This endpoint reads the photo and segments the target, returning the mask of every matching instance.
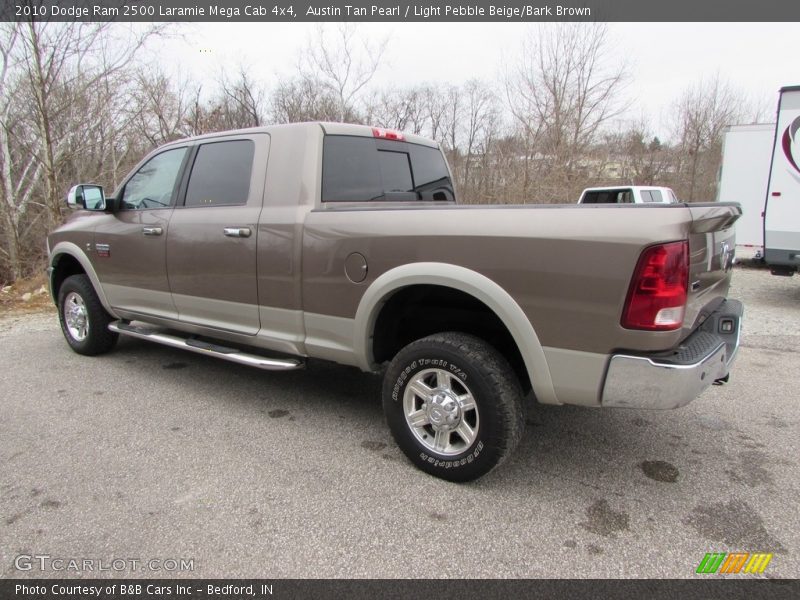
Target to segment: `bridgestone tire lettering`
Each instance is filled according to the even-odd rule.
[[[499,465],[516,447],[524,432],[524,412],[519,382],[505,358],[486,342],[474,336],[457,332],[434,334],[416,341],[403,348],[390,363],[385,375],[383,389],[383,404],[387,423],[398,445],[410,461],[423,471],[447,480],[461,482],[477,479]],[[406,387],[416,374],[429,369],[441,369],[468,385],[475,402],[480,418],[477,437],[471,445],[458,454],[439,455],[431,448],[421,443],[406,420],[403,403]]]

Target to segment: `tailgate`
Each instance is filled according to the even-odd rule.
[[[742,214],[741,207],[736,203],[687,204],[692,220],[689,229],[690,260],[688,297],[684,322],[684,335],[687,336],[699,326],[721,303],[726,297],[729,288],[735,249],[735,222]]]

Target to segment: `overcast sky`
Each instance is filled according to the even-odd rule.
[[[800,84],[800,69],[796,49],[798,27],[796,23],[609,23],[611,61],[628,60],[631,78],[625,93],[632,102],[629,117],[649,116],[655,133],[666,137],[671,106],[684,87],[703,77],[713,77],[717,72],[754,101],[767,109],[771,121],[780,86]],[[404,86],[437,81],[459,84],[473,77],[498,82],[503,68],[518,58],[524,37],[535,33],[537,25],[514,23],[364,23],[359,26],[359,34],[377,40],[388,36],[390,40],[382,69],[377,73],[376,84]],[[183,74],[210,83],[224,69],[235,70],[240,62],[268,88],[280,74],[291,74],[308,39],[314,35],[316,25],[305,23],[194,23],[181,25],[184,39],[170,42],[168,56],[176,58]]]

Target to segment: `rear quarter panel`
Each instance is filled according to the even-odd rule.
[[[617,206],[561,205],[483,207],[463,206],[395,206],[378,205],[366,207],[326,207],[308,213],[304,226],[302,295],[305,312],[353,319],[364,291],[379,276],[397,266],[418,262],[440,262],[466,267],[494,281],[515,299],[533,326],[543,346],[594,353],[607,354],[617,349],[662,350],[676,346],[687,332],[646,332],[626,330],[620,326],[620,316],[634,268],[642,248],[653,243],[688,239],[692,222],[690,210],[684,205]],[[344,271],[345,259],[355,251],[367,257],[368,277],[358,285],[348,280]],[[724,293],[725,283],[708,281],[709,295]],[[699,270],[702,258],[698,238],[695,242]]]

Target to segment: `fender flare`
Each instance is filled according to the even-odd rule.
[[[557,399],[544,350],[532,325],[521,308],[509,294],[495,282],[481,274],[466,268],[445,263],[421,262],[399,266],[384,273],[371,283],[360,300],[355,317],[354,330],[354,350],[360,369],[367,371],[373,370],[378,366],[373,363],[372,352],[373,332],[378,315],[385,302],[399,289],[414,285],[435,285],[456,289],[472,296],[483,303],[498,316],[511,334],[521,353],[536,396],[541,403],[560,404]]]
[[[68,255],[77,260],[89,278],[96,293],[101,303],[106,311],[115,318],[120,318],[115,312],[109,303],[96,272],[89,259],[81,248],[77,245],[71,242],[61,241],[54,246],[51,250],[49,259],[50,283],[51,290],[55,296],[55,291],[53,285],[53,274],[55,271],[55,264],[59,255]]]

